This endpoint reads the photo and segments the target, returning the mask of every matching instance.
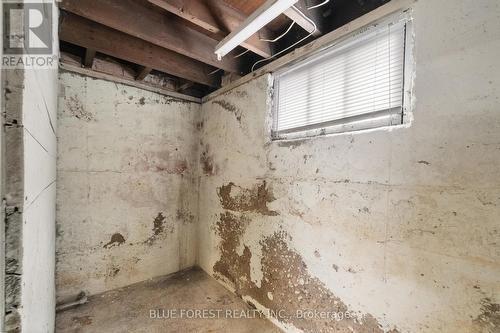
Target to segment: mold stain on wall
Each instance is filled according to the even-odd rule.
[[[111,240],[102,247],[107,248],[105,249],[111,248],[115,246],[119,246],[125,243],[125,239],[122,234],[118,233],[116,233],[111,236]]]
[[[82,120],[86,122],[90,122],[95,120],[94,114],[86,110],[83,105],[79,98],[76,96],[69,96],[71,97],[67,98],[66,103],[67,108],[72,115],[78,119]]]
[[[157,216],[155,218],[153,222],[153,229],[152,227],[153,234],[143,243],[150,245],[152,245],[155,241],[165,230],[165,223],[166,219],[165,216],[163,216],[162,212],[159,212]]]
[[[225,100],[216,100],[211,103],[219,106],[226,111],[232,113],[235,117],[236,119],[240,124],[242,116],[242,112],[238,107],[231,103]]]

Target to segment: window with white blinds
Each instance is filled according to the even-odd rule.
[[[403,120],[403,95],[404,87],[406,22],[399,22],[384,25],[359,33],[345,41],[336,45],[309,59],[298,64],[275,76],[275,103],[273,133],[276,138],[284,137],[288,133],[307,132],[339,132],[359,129],[401,124]]]

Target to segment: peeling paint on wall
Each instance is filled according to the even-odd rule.
[[[242,188],[231,182],[226,185],[221,186],[218,190],[218,195],[223,208],[234,211],[247,212],[257,212],[263,215],[276,216],[278,212],[269,209],[267,204],[275,200],[274,196],[264,180],[261,184],[257,184],[253,188],[249,189]]]
[[[289,248],[287,240],[291,237],[284,232],[277,232],[272,235],[261,240],[262,256],[261,262],[263,275],[262,281],[260,286],[255,285],[250,276],[251,265],[250,261],[252,254],[248,246],[242,244],[242,237],[246,227],[250,222],[248,218],[236,216],[230,213],[223,213],[215,226],[220,239],[220,259],[215,263],[213,270],[218,277],[230,282],[238,295],[250,298],[279,316],[279,319],[292,324],[305,332],[390,332],[399,332],[395,329],[384,331],[373,316],[359,313],[354,313],[320,281],[309,274],[307,266],[299,254]],[[301,318],[300,314],[307,310],[314,310],[320,313],[342,316],[346,315],[352,317],[346,320],[338,320],[334,317],[324,318]],[[238,254],[238,248],[242,245],[244,249],[242,255]]]

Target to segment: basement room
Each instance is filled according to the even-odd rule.
[[[500,333],[500,0],[2,0],[0,96],[1,116],[0,155],[1,192],[0,333],[117,333],[130,332],[187,333]]]

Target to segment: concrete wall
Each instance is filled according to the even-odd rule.
[[[54,69],[35,69],[31,68],[13,69],[4,69],[2,73],[3,89],[5,136],[5,150],[3,155],[5,171],[5,206],[6,215],[5,224],[6,250],[5,263],[5,306],[6,320],[4,329],[8,332],[53,332],[55,316],[55,239],[56,147],[57,84],[58,70]],[[52,5],[53,45],[54,50],[58,50],[57,23],[57,8]],[[49,13],[44,11],[45,19]],[[53,62],[57,63],[56,55]]]
[[[363,320],[334,320],[283,318],[278,323],[288,331],[327,332],[439,332],[500,332],[499,238],[500,194],[500,68],[497,63],[500,56],[500,4],[494,0],[421,0],[413,5],[416,68],[414,120],[409,128],[370,131],[291,142],[270,142],[271,121],[268,77],[260,77],[203,104],[200,154],[199,265],[256,307],[285,311],[293,316],[296,310],[313,309],[338,312],[353,311]]]
[[[195,240],[197,203],[196,182],[198,132],[196,119],[199,115],[200,105],[127,86],[65,72],[60,75],[58,126],[57,223],[57,301],[69,300],[82,291],[94,294],[174,272],[194,265],[196,253]]]

